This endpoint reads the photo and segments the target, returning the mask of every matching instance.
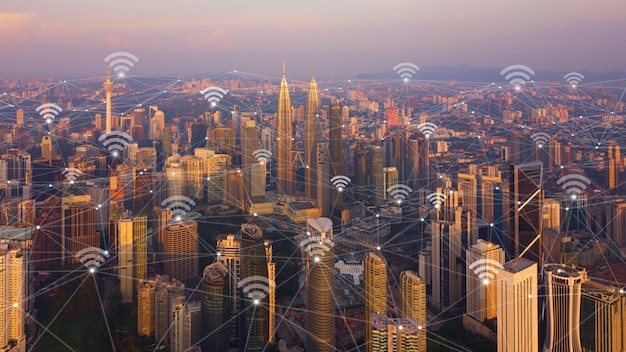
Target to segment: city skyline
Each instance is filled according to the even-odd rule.
[[[275,1],[264,2],[262,7],[250,2],[208,4],[194,0],[175,5],[164,1],[125,3],[115,1],[104,3],[85,4],[72,0],[60,6],[38,1],[5,5],[0,12],[0,39],[9,49],[0,53],[1,75],[52,75],[72,77],[100,74],[106,66],[102,59],[112,52],[127,50],[141,59],[132,72],[137,75],[189,75],[237,70],[275,75],[281,62],[287,62],[289,75],[304,80],[314,70],[320,79],[344,78],[366,73],[387,71],[399,62],[411,62],[421,67],[437,66],[505,67],[519,62],[536,70],[591,71],[625,70],[626,47],[615,45],[613,37],[626,30],[626,4],[611,0],[592,3],[581,1],[545,4],[537,0],[518,4],[489,1],[478,3],[428,1],[417,4],[404,0],[382,3],[371,1],[332,3],[326,0],[306,4]],[[603,55],[585,55],[595,52]]]

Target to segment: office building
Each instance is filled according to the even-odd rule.
[[[417,326],[417,331],[413,332],[416,335],[414,344],[408,349],[404,349],[401,351],[407,351],[426,352],[427,344],[427,333],[426,294],[426,284],[425,280],[418,276],[415,272],[409,270],[401,272],[400,276],[401,290],[401,310],[403,318],[409,319],[413,319]]]
[[[542,243],[541,236],[543,217],[543,167],[541,162],[532,162],[527,164],[510,165],[509,172],[509,209],[510,215],[509,234],[511,238],[510,247],[508,251],[513,258],[521,256],[541,265],[542,261]]]
[[[291,103],[289,93],[289,87],[286,80],[285,67],[283,63],[283,70],[281,83],[278,100],[277,114],[276,149],[276,169],[277,193],[291,196],[295,190],[295,177],[292,165],[292,158],[291,154],[292,148],[292,114]]]
[[[138,281],[147,278],[147,217],[131,217],[130,212],[125,212],[122,216],[118,223],[118,244],[117,248],[118,258],[118,269],[122,298],[122,303],[129,303],[133,301],[135,288]]]
[[[26,352],[25,329],[25,311],[28,310],[25,292],[27,292],[26,284],[27,272],[25,272],[25,262],[28,257],[24,255],[18,244],[14,242],[0,243],[0,313],[2,317],[0,320],[0,347],[7,346],[10,341],[14,341],[17,346],[17,351],[22,352]]]
[[[202,335],[206,337],[201,343],[203,350],[210,350],[218,352],[227,352],[230,345],[231,316],[236,316],[231,314],[232,289],[231,285],[232,279],[229,273],[229,269],[223,262],[219,261],[208,266],[204,269],[202,285]]]
[[[364,293],[365,315],[365,348],[366,352],[373,352],[373,331],[375,327],[372,320],[375,314],[387,316],[387,265],[386,261],[379,252],[369,252],[365,254],[363,261],[364,263]]]
[[[606,352],[620,351],[621,352],[626,351],[626,294],[624,294],[624,288],[604,285],[591,279],[581,285],[580,334],[581,346],[583,351]]]
[[[317,85],[313,74],[310,83],[306,102],[305,103],[306,108],[305,115],[306,132],[304,139],[304,152],[305,174],[305,197],[312,200],[317,198],[317,189],[318,185],[317,178],[317,146],[321,141],[321,134],[322,136],[320,117],[320,104],[318,94]]]
[[[341,103],[337,101],[332,102],[330,107],[329,128],[329,146],[331,163],[330,178],[337,176],[344,176],[344,160],[342,141],[342,130]],[[333,185],[330,189],[331,191],[331,206],[334,211],[333,218],[341,218],[340,211],[343,210],[344,202],[343,187],[341,190]]]
[[[544,275],[546,291],[546,336],[543,348],[544,352],[559,352],[563,351],[582,352],[580,340],[580,329],[581,287],[582,283],[586,281],[586,272],[581,273],[577,268],[561,264],[545,264],[544,269]]]
[[[537,264],[525,258],[516,258],[504,264],[504,268],[498,272],[497,279],[497,348],[497,352],[539,352],[538,331],[539,322],[538,317],[537,276]]]
[[[301,245],[307,244],[304,248],[306,255],[306,277],[305,282],[306,298],[306,340],[305,344],[306,350],[317,351],[335,351],[335,318],[334,269],[335,260],[334,253],[333,230],[333,223],[330,219],[322,217],[315,219],[310,218],[306,220],[307,234]]]
[[[199,265],[198,258],[199,251],[198,246],[198,224],[192,220],[184,220],[170,223],[166,226],[163,250],[165,258],[164,269],[164,273],[183,282],[197,278]]]

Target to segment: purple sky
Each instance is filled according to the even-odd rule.
[[[314,68],[317,77],[333,79],[348,78],[357,74],[386,71],[401,62],[411,62],[419,66],[456,65],[503,68],[511,64],[523,64],[538,70],[582,71],[626,70],[626,1],[620,0],[385,0],[313,0],[309,1],[293,0],[185,0],[173,1],[151,0],[100,1],[66,0],[56,1],[42,0],[10,1],[0,4],[0,77],[30,74],[72,78],[104,75],[104,57],[115,51],[129,51],[141,59],[130,73],[136,75],[193,75],[235,70],[279,77],[282,60],[287,62],[288,76],[305,79]]]

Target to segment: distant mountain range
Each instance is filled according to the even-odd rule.
[[[413,77],[413,79],[423,81],[449,81],[486,82],[501,82],[505,81],[504,77],[500,75],[500,71],[504,68],[479,68],[464,66],[428,66],[422,67]],[[618,80],[626,80],[626,72],[613,70],[604,72],[580,71],[576,71],[585,77],[580,84]],[[538,81],[565,82],[564,76],[570,72],[562,71],[536,71],[535,75],[531,78]],[[393,70],[371,74],[359,74],[355,79],[370,79],[374,80],[385,79],[397,79],[398,76]]]

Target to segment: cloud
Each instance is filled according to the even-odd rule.
[[[30,12],[22,12],[12,13],[0,12],[0,30],[6,31],[22,27],[31,19],[34,17],[34,13]]]

